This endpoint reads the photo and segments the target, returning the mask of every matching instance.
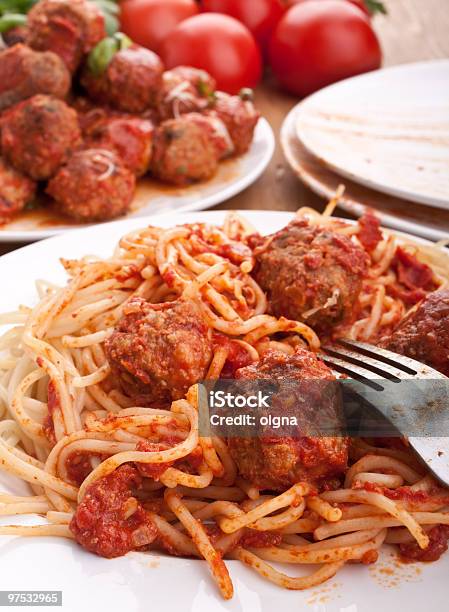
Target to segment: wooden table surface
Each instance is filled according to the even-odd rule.
[[[391,65],[429,59],[449,57],[449,19],[448,0],[384,0],[388,8],[389,15],[376,17],[374,24],[381,40],[384,53],[384,65]],[[291,171],[285,161],[280,147],[278,135],[283,121],[289,110],[298,102],[298,98],[282,93],[268,77],[256,92],[257,105],[270,123],[276,136],[276,151],[270,164],[263,176],[246,191],[216,207],[220,209],[254,209],[294,211],[301,206],[309,206],[319,209],[323,208],[323,201],[300,182]],[[22,246],[20,244],[0,244],[0,255]]]

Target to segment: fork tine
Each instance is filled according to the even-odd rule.
[[[449,381],[447,377],[426,365],[407,357],[357,341],[342,339],[331,345],[322,347],[322,352],[318,355],[334,372],[350,376],[354,380],[348,384],[360,398],[367,400],[397,431],[399,435],[407,435],[411,447],[424,462],[436,478],[449,487],[448,463],[449,451],[448,438],[438,438],[422,434],[432,422],[427,419],[434,417],[433,426],[446,430],[440,415],[447,415],[449,388],[442,379]],[[399,404],[395,401],[396,393],[388,384],[412,380],[416,383],[403,385],[400,390],[403,397]],[[419,380],[425,380],[429,388],[427,393],[426,388],[414,387]],[[379,392],[374,400],[370,388]],[[411,435],[414,427],[418,434]],[[400,408],[406,406],[406,413]],[[423,392],[427,400],[423,402]],[[358,380],[363,386],[357,385]]]
[[[386,364],[406,374],[411,375],[410,378],[428,378],[432,379],[441,378],[446,378],[444,375],[424,364],[409,357],[397,354],[385,349],[365,343],[357,341],[345,339],[341,339],[336,342],[366,357],[376,360],[381,368]],[[400,374],[400,379],[405,379],[410,377]]]
[[[386,378],[394,382],[399,382],[405,379],[411,379],[415,378],[415,374],[409,374],[398,368],[378,359],[373,358],[354,350],[350,350],[346,347],[346,343],[338,343],[338,345],[326,346],[322,348],[327,353],[346,360],[355,365],[360,366],[376,374],[378,378]]]
[[[369,370],[349,362],[345,359],[342,359],[335,355],[330,355],[326,353],[325,354],[321,353],[319,356],[327,365],[339,372],[347,375],[366,384],[375,389],[381,391],[385,388],[382,387],[380,377]],[[325,346],[324,350],[329,350]]]

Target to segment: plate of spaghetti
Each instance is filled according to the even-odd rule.
[[[198,383],[207,380],[333,380],[333,374],[317,355],[322,342],[335,338],[356,338],[419,359],[449,376],[449,255],[444,246],[383,229],[371,213],[354,222],[332,217],[335,201],[322,214],[303,208],[295,214],[275,212],[211,212],[124,220],[54,238],[6,255],[0,261],[3,288],[0,348],[0,549],[2,556],[2,589],[61,590],[64,610],[111,609],[271,610],[281,604],[286,610],[357,611],[392,610],[403,604],[410,612],[428,606],[431,591],[433,609],[446,609],[448,558],[444,556],[449,538],[449,492],[434,480],[401,439],[312,436],[298,430],[296,436],[229,438],[202,435],[198,418]]]

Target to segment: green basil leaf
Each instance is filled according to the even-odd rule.
[[[15,27],[20,26],[25,24],[27,20],[26,16],[22,14],[9,13],[4,15],[0,19],[0,33],[4,33],[10,30]]]
[[[105,72],[111,61],[119,49],[119,42],[113,37],[106,37],[93,48],[89,54],[87,62],[90,71],[94,76],[99,76]]]

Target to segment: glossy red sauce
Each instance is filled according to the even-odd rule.
[[[233,263],[238,265],[239,264],[246,260],[251,260],[251,250],[245,244],[236,242],[223,244],[216,252],[223,257],[229,259]]]
[[[182,462],[187,462],[193,470],[197,471],[203,462],[203,455],[201,447],[197,446],[188,456],[182,459]]]
[[[221,530],[217,525],[213,524],[204,524],[203,527],[207,534],[213,546],[215,546],[218,539],[222,536],[223,536],[223,532]]]
[[[415,542],[399,545],[401,559],[407,562],[419,561],[424,562],[431,562],[436,561],[448,550],[449,530],[449,525],[437,525],[428,532],[429,540],[429,546],[425,549],[421,549],[417,543]]]
[[[141,280],[141,275],[140,270],[135,264],[130,264],[121,269],[115,276],[118,281],[123,282],[132,278],[136,278]]]
[[[112,150],[121,158],[127,168],[137,175],[142,177],[147,171],[151,160],[152,138],[154,130],[154,125],[152,121],[141,117],[115,114],[112,110],[94,109],[86,114],[83,123],[86,129],[87,144],[91,148],[103,148]]]
[[[160,478],[169,467],[173,465],[173,462],[168,462],[164,463],[136,463],[136,467],[141,475],[152,479],[158,481]],[[171,446],[166,443],[155,443],[145,440],[137,443],[136,447],[136,451],[145,452],[154,452],[166,450]]]
[[[245,528],[244,532],[240,539],[236,542],[235,547],[240,546],[246,548],[263,548],[277,546],[282,542],[282,535],[271,531],[257,531],[249,528]],[[216,525],[212,524],[205,524],[204,528],[212,544],[215,545],[219,538],[224,535],[220,528]]]
[[[194,251],[197,253],[213,253],[227,259],[236,265],[240,265],[244,260],[251,260],[252,252],[248,246],[241,242],[234,242],[234,241],[223,243],[218,241],[214,244],[212,241],[214,236],[205,236],[205,226],[202,224],[196,224],[191,227],[192,231],[191,241],[192,241]]]
[[[382,239],[382,233],[380,229],[380,222],[373,212],[369,211],[362,216],[358,221],[359,230],[357,236],[360,242],[367,251],[370,252],[374,250]]]
[[[435,504],[436,507],[449,504],[449,492],[442,489],[437,488],[427,491],[413,490],[408,486],[399,487],[395,489],[391,489],[372,483],[366,482],[360,487],[369,492],[375,492],[387,496],[390,500],[405,502],[408,508],[413,508],[417,511],[425,505],[431,504]]]
[[[345,236],[336,233],[332,235],[332,241],[333,245],[337,246],[337,250],[332,250],[332,254],[336,262],[349,271],[354,273],[361,277],[366,273],[367,263],[367,255],[360,249],[355,247],[354,243]]]
[[[362,564],[366,565],[370,565],[376,563],[378,559],[379,555],[377,550],[373,549],[365,552],[362,556],[360,560]]]
[[[250,235],[246,237],[246,241],[249,247],[253,250],[262,247],[265,243],[269,242],[270,239],[257,233]]]
[[[92,470],[92,465],[89,458],[94,455],[90,454],[74,452],[66,459],[66,468],[69,479],[79,487]]]
[[[239,545],[245,548],[263,548],[268,547],[277,546],[281,543],[282,539],[282,535],[271,531],[258,531],[250,529],[246,529],[245,532],[239,542]]]
[[[45,42],[45,47],[58,55],[64,62],[71,71],[75,70],[78,64],[79,59],[82,52],[82,35],[77,26],[69,19],[65,19],[60,16],[53,16],[51,23],[45,32],[44,38]]]
[[[322,479],[319,484],[319,488],[320,492],[327,491],[333,491],[343,487],[342,480],[337,477],[329,476],[331,477],[326,477]]]
[[[414,254],[398,246],[392,263],[392,267],[397,275],[399,286],[395,285],[387,285],[388,292],[395,297],[402,299],[407,305],[414,305],[425,297],[428,292],[436,290],[438,287],[435,282],[433,272],[428,265],[419,261]]]
[[[246,349],[237,342],[219,333],[213,333],[213,343],[215,348],[222,347],[226,349],[228,353],[228,356],[221,373],[220,378],[230,379],[235,377],[235,374],[238,369],[245,367],[251,364],[252,362],[250,355]]]
[[[161,273],[161,276],[166,285],[170,288],[174,287],[177,279],[177,276],[173,269],[169,269]]]
[[[70,528],[78,543],[91,552],[109,558],[121,556],[132,550],[137,550],[152,543],[157,538],[157,529],[142,506],[133,496],[133,492],[141,487],[142,480],[140,475],[135,467],[125,464],[107,476],[96,481],[89,486],[83,499],[79,505],[70,524]],[[129,504],[134,504],[137,509],[128,517]]]

